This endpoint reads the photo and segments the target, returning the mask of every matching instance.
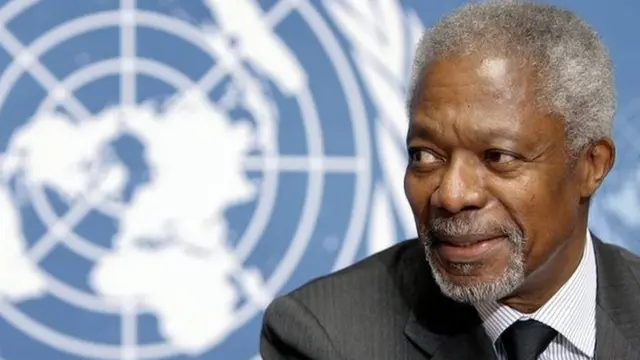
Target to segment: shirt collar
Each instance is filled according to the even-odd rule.
[[[595,321],[597,286],[597,275],[595,255],[590,233],[587,232],[586,242],[581,260],[575,272],[550,300],[533,314],[523,314],[505,305],[496,302],[481,304],[476,306],[486,332],[494,344],[504,330],[516,321],[528,319],[535,319],[553,328],[579,350],[588,356],[593,357],[595,346],[596,325]]]

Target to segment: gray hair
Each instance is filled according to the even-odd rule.
[[[425,33],[417,46],[408,90],[407,109],[410,117],[413,113],[420,82],[428,66],[436,60],[451,55],[466,55],[484,51],[496,51],[525,60],[538,73],[538,87],[536,93],[536,102],[541,111],[557,115],[563,119],[567,141],[567,150],[573,155],[597,140],[610,135],[615,108],[615,93],[612,67],[608,52],[594,31],[575,14],[554,6],[512,1],[495,1],[483,3],[466,5],[440,20],[434,27]]]

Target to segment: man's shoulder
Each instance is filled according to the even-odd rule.
[[[295,348],[304,353],[312,353],[319,358],[327,359],[346,358],[370,358],[373,353],[380,358],[391,358],[418,351],[405,339],[404,332],[411,309],[415,304],[417,290],[425,279],[424,272],[427,267],[422,247],[416,239],[403,241],[387,249],[365,258],[343,269],[310,281],[287,294],[278,297],[265,309],[261,343],[264,354],[268,354],[276,349]]]
[[[324,325],[339,324],[349,318],[355,324],[374,315],[382,318],[408,312],[413,297],[412,290],[419,274],[424,271],[423,263],[427,264],[421,246],[416,239],[408,239],[389,248],[367,257],[345,268],[309,281],[287,294],[278,297],[267,307],[267,313],[286,311],[285,308],[295,306],[311,315]]]
[[[640,282],[640,256],[628,249],[615,244],[606,242],[596,237],[596,251],[600,260],[599,266],[614,267],[621,267],[627,270]]]
[[[640,267],[640,256],[626,248],[612,243],[602,242],[603,246],[612,252],[623,258],[627,262],[631,265],[636,267]]]
[[[337,271],[311,280],[292,291],[288,295],[306,303],[312,303],[325,298],[331,298],[332,302],[351,301],[354,296],[366,296],[382,291],[387,292],[398,285],[396,280],[413,267],[416,253],[421,250],[416,238],[403,241],[377,253],[371,255]]]

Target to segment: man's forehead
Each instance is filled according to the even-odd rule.
[[[490,57],[481,60],[481,64],[477,71],[478,75],[485,78],[490,82],[494,82],[498,84],[502,84],[506,81],[508,68],[508,61],[504,58]]]
[[[531,101],[534,90],[532,86],[534,79],[531,70],[518,65],[522,63],[514,58],[496,55],[474,54],[464,56],[448,57],[434,61],[427,69],[420,83],[418,103],[424,103],[421,105],[437,105],[440,101],[451,102],[463,102],[471,104],[477,101],[495,100],[496,105],[516,101]]]
[[[523,118],[496,113],[495,115],[487,113],[473,117],[441,116],[441,114],[418,113],[410,120],[408,136],[422,137],[425,138],[442,135],[445,132],[454,128],[485,137],[516,138],[522,136],[522,130],[524,125]],[[533,131],[535,132],[542,131],[541,127]]]

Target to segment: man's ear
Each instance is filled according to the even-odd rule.
[[[580,162],[581,176],[580,195],[584,198],[590,198],[600,186],[611,169],[615,161],[615,144],[611,138],[607,137],[594,143],[582,152],[578,160]]]

